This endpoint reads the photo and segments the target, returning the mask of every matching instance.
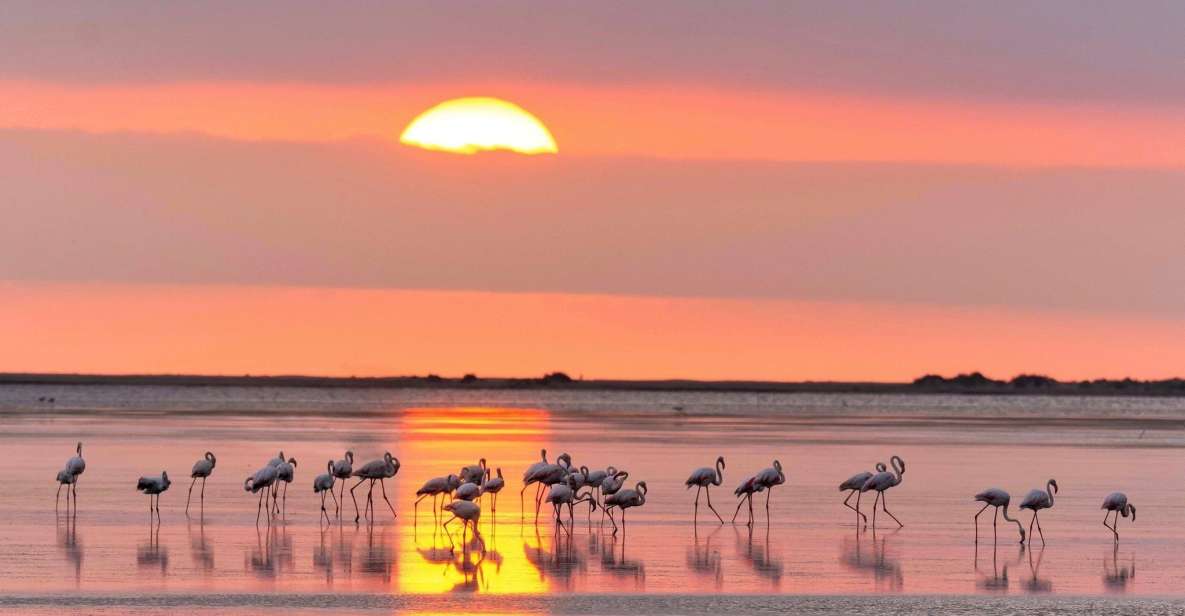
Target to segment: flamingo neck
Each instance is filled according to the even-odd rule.
[[[1050,507],[1052,507],[1054,503],[1054,493],[1052,489],[1052,484],[1048,483],[1047,482],[1047,486],[1046,490],[1049,497]]]

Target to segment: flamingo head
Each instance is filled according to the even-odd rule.
[[[497,476],[500,478],[502,478],[502,470],[499,466],[497,469]]]
[[[1053,493],[1057,494],[1059,489],[1056,480],[1052,478],[1048,480],[1048,484],[1052,489]]]
[[[483,469],[487,468],[487,461],[484,457],[479,459],[479,466]]]
[[[354,460],[354,454],[351,450],[347,450],[344,457],[352,465]]]
[[[648,489],[647,485],[645,481],[641,481],[637,483],[636,490],[644,496],[646,495]]]
[[[903,460],[900,456],[893,455],[891,459],[891,463],[894,469],[900,474],[904,474],[905,470],[905,464]]]
[[[82,452],[82,442],[78,442],[76,446],[76,449],[77,455],[81,456]]]
[[[571,460],[571,456],[567,453],[562,453],[557,459],[557,463],[566,468],[570,468],[572,463]]]
[[[887,470],[887,466],[882,462],[877,462],[875,466],[877,471],[880,472],[886,472]]]
[[[216,464],[216,459],[215,455],[211,452],[207,451],[204,456],[206,459],[210,461],[212,466]]]
[[[288,459],[288,463],[293,466],[297,466],[297,460],[293,457]]]
[[[723,456],[718,456],[716,463],[718,465],[722,468],[725,468],[725,460]]]
[[[1136,509],[1133,505],[1129,503],[1125,509],[1123,513],[1126,518],[1129,511],[1133,522],[1135,521],[1136,515]]]
[[[244,484],[244,489],[247,493],[251,491],[251,485],[254,479],[254,477],[249,477],[245,479]]]

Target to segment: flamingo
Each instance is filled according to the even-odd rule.
[[[157,519],[159,520],[159,495],[168,489],[171,484],[166,471],[163,471],[159,477],[151,476],[146,476],[139,478],[136,489],[150,496],[150,517],[155,509]],[[154,509],[154,496],[156,503]]]
[[[847,507],[854,510],[867,524],[867,517],[859,510],[860,498],[861,494],[860,488],[875,474],[870,472],[865,471],[854,475],[839,485],[839,491],[849,491],[848,495],[843,504]],[[888,469],[884,463],[879,462],[875,464],[877,472],[884,472]],[[854,493],[857,497],[857,502],[854,508],[850,503],[850,498]]]
[[[455,498],[459,500],[473,501],[481,495],[481,487],[479,483],[473,482],[465,483],[458,486],[455,491]]]
[[[574,475],[568,475],[565,480],[552,485],[546,500],[554,506],[554,517],[559,526],[563,529],[560,510],[563,505],[568,505],[570,517],[569,534],[572,530],[573,510],[575,503],[587,501],[591,502],[591,496],[587,495],[581,496],[577,493],[580,487],[580,480]]]
[[[505,484],[501,467],[497,469],[497,476],[490,479],[490,471],[487,467],[486,475],[487,479],[481,486],[481,492],[492,494],[491,513],[496,513],[496,502],[497,494],[504,488]]]
[[[1052,508],[1054,504],[1054,495],[1058,490],[1057,482],[1053,479],[1049,479],[1046,484],[1046,489],[1043,491],[1039,489],[1031,490],[1025,497],[1020,505],[1020,509],[1029,509],[1033,511],[1033,515],[1029,529],[1029,535],[1031,536],[1033,524],[1036,523],[1038,533],[1042,541],[1042,545],[1046,545],[1043,536],[1043,532],[1039,524],[1038,515],[1039,510]]]
[[[885,507],[885,491],[901,482],[905,467],[904,461],[898,456],[894,455],[890,461],[891,465],[895,472],[881,471],[872,477],[860,488],[861,492],[874,490],[878,493],[873,506],[873,524],[874,530],[876,523],[876,505],[879,500],[881,509],[898,523],[900,528],[904,525]]]
[[[694,506],[693,523],[697,523],[698,515],[698,502],[701,491],[707,493],[707,503],[710,510],[715,514],[722,525],[724,524],[723,519],[710,503],[710,485],[721,486],[723,479],[723,471],[725,464],[724,456],[718,456],[714,468],[708,467],[703,467],[695,470],[684,483],[688,489],[693,486],[697,486],[697,493]]]
[[[597,502],[600,503],[601,489],[601,485],[606,478],[616,474],[617,470],[614,466],[610,466],[605,469],[599,469],[590,471],[586,478],[586,482],[597,494]]]
[[[775,459],[772,467],[764,469],[757,474],[755,478],[763,487],[766,490],[767,496],[766,502],[767,520],[769,516],[769,507],[770,497],[773,487],[784,484],[786,479],[780,461]]]
[[[646,500],[647,486],[645,481],[639,481],[634,489],[622,489],[606,499],[605,508],[610,509],[617,506],[621,511],[622,519],[621,529],[624,534],[625,526],[625,515],[626,509],[633,507],[639,507],[645,504]],[[616,535],[618,530],[616,523],[611,511],[607,512],[614,527],[613,535]]]
[[[269,464],[255,472],[252,476],[248,477],[244,482],[244,490],[248,492],[255,493],[261,492],[258,506],[256,523],[258,523],[263,501],[270,492],[270,488],[275,483],[278,473],[276,467]],[[269,504],[269,523],[270,525],[271,509]]]
[[[436,497],[442,495],[447,496],[460,487],[459,477],[451,474],[443,477],[437,477],[427,480],[416,493],[418,497],[413,506],[413,525],[418,518],[418,503],[426,497],[433,496],[433,510],[434,518],[437,512],[436,503]]]
[[[82,456],[82,442],[78,442],[76,446],[76,455],[67,460],[64,470],[73,476],[73,481],[70,482],[71,487],[69,488],[73,494],[76,510],[77,502],[76,504],[77,497],[76,488],[77,478],[85,471],[86,465],[85,461]]]
[[[191,473],[192,481],[187,495],[186,514],[187,516],[192,494],[192,490],[198,477],[203,480],[203,486],[200,492],[200,501],[204,512],[204,489],[207,479],[212,472],[216,464],[216,458],[212,452],[207,451],[202,459],[198,461],[193,465]]]
[[[1112,530],[1116,543],[1120,539],[1117,530],[1117,521],[1120,514],[1126,518],[1130,514],[1133,522],[1135,521],[1136,513],[1136,508],[1128,500],[1127,496],[1121,492],[1115,492],[1108,495],[1105,499],[1101,508],[1108,511],[1104,519],[1103,524]],[[1107,525],[1107,516],[1110,516],[1113,511],[1116,514],[1111,525]]]
[[[608,467],[615,471],[603,479],[599,488],[602,498],[602,516],[600,525],[603,527],[603,522],[605,518],[605,512],[604,503],[607,498],[615,494],[623,488],[625,480],[629,477],[628,471],[612,469],[614,467]]]
[[[751,476],[743,481],[734,491],[734,495],[740,498],[738,505],[731,522],[734,523],[737,516],[742,505],[748,502],[749,517],[747,525],[752,526],[754,520],[752,502],[752,494],[765,490],[765,486],[757,480],[757,476]]]
[[[283,451],[282,450],[278,452],[278,456],[268,461],[268,466],[276,467],[281,465],[285,463],[286,459]]]
[[[401,465],[398,459],[393,457],[389,452],[385,452],[384,457],[367,463],[360,468],[353,471],[352,476],[359,477],[359,482],[351,488],[352,500],[354,496],[354,491],[363,481],[370,480],[367,498],[367,509],[373,511],[372,501],[373,483],[377,480],[382,488],[383,499],[387,502],[394,517],[398,517],[385,491],[385,479],[394,477]],[[359,519],[355,498],[356,514],[356,524]]]
[[[571,457],[566,453],[562,453],[557,459],[557,463],[540,466],[527,480],[527,486],[531,483],[536,483],[549,488],[554,485],[563,481],[570,474],[571,462]],[[536,517],[536,522],[538,522],[538,516],[542,501],[537,499],[535,511]]]
[[[327,513],[325,505],[325,495],[327,491],[334,499],[336,509],[338,504],[333,489],[335,481],[335,464],[333,460],[329,460],[327,464],[327,473],[318,476],[314,479],[313,486],[313,490],[315,494],[320,493],[321,497],[321,512],[326,521],[331,521]]]
[[[1003,507],[1003,516],[1006,521],[1013,522],[1017,525],[1021,544],[1025,543],[1026,534],[1023,526],[1018,519],[1010,518],[1008,512],[1008,507],[1010,503],[1010,494],[1002,489],[990,488],[975,495],[975,501],[984,502],[985,504],[974,517],[977,543],[978,539],[978,517],[990,506],[995,508],[996,514],[993,519],[993,531],[995,535],[999,511]]]
[[[481,458],[478,464],[461,468],[458,474],[462,481],[469,483],[480,484],[485,477],[487,468],[487,463],[485,458]]]
[[[68,470],[63,469],[57,473],[56,479],[59,485],[55,499],[55,510],[57,510],[60,499],[62,486],[67,486],[66,496],[67,506],[67,513],[69,513],[71,486],[75,483],[77,476],[73,474]]]
[[[481,511],[479,506],[471,501],[455,500],[444,505],[443,510],[452,513],[453,517],[444,522],[443,526],[447,529],[447,525],[455,519],[462,519],[463,527],[462,545],[464,549],[467,544],[465,537],[465,529],[472,525],[475,536],[481,544],[481,548],[484,553],[485,547],[484,540],[481,536],[478,527]],[[452,543],[451,535],[446,534]]]
[[[352,450],[347,450],[343,458],[333,463],[333,467],[331,473],[335,478],[342,480],[340,491],[340,499],[335,499],[337,506],[337,514],[340,518],[341,512],[341,506],[344,501],[344,492],[347,480],[350,478],[353,468],[354,456]]]
[[[295,469],[298,461],[294,458],[290,458],[289,460],[280,464],[275,466],[277,470],[277,482],[283,482],[282,487],[280,483],[276,483],[276,493],[279,493],[281,487],[283,488],[283,509],[286,514],[286,497],[287,485],[291,483],[294,479]],[[277,503],[276,508],[278,514],[280,509]],[[277,500],[273,497],[273,501]]]
[[[535,499],[537,503],[540,496],[541,486],[531,479],[534,474],[550,464],[547,460],[547,449],[541,449],[541,461],[531,464],[523,473],[523,486],[520,492],[520,515],[525,515],[525,510],[523,498],[525,491],[532,483],[536,483],[537,489]]]

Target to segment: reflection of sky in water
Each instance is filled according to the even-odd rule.
[[[964,433],[958,446],[945,445],[950,426],[921,422],[901,444],[886,449],[881,426],[863,427],[849,416],[829,425],[817,408],[809,427],[769,424],[761,415],[714,417],[632,410],[614,418],[609,409],[555,412],[533,408],[417,408],[352,416],[297,415],[270,422],[242,415],[156,417],[151,423],[130,417],[64,416],[51,422],[27,417],[0,418],[0,443],[7,453],[0,478],[46,477],[41,490],[0,492],[0,552],[24,556],[0,561],[0,594],[74,592],[349,592],[421,594],[660,593],[970,593],[1011,594],[1178,593],[1185,557],[1171,545],[1185,539],[1182,529],[1155,524],[1155,511],[1171,509],[1171,499],[1142,468],[1179,476],[1185,467],[1176,448],[1032,446],[1032,442],[1072,438],[1037,426],[1021,445],[998,445],[1008,425],[985,423],[980,437]],[[646,507],[629,511],[629,531],[623,536],[598,531],[599,515],[578,509],[573,532],[558,531],[544,512],[540,525],[520,524],[518,497],[522,469],[537,460],[542,447],[552,460],[568,451],[577,465],[622,467],[651,487]],[[453,523],[451,541],[433,520],[426,500],[412,525],[415,490],[429,478],[453,473],[483,457],[507,477],[496,516],[485,501],[479,526],[485,549],[473,540],[461,548],[461,524]],[[376,520],[355,526],[348,488],[343,505],[343,524],[317,525],[320,500],[311,493],[311,478],[350,447],[359,466],[389,450],[402,460],[400,474],[386,485],[399,517],[393,521],[376,488]],[[1055,475],[1063,487],[1054,510],[1042,514],[1048,546],[1021,550],[1007,532],[994,547],[989,530],[974,547],[971,493],[1001,483],[1016,496]],[[742,477],[780,458],[787,467],[788,484],[773,492],[770,520],[758,495],[754,528],[719,524],[703,514],[695,528],[690,522],[694,493],[681,484],[693,468],[710,465],[719,453],[728,459],[724,485],[714,489],[714,501],[724,514],[737,503],[730,492]],[[835,485],[895,452],[909,462],[904,482],[890,493],[891,507],[907,526],[858,533]],[[136,477],[163,466],[181,477],[205,449],[214,449],[220,461],[207,487],[205,509],[183,516],[185,487],[180,479],[162,498],[162,525],[150,528],[142,497],[131,490]],[[255,499],[241,490],[242,479],[280,449],[300,460],[286,517],[255,527]],[[78,485],[79,513],[50,523],[53,472],[69,454],[76,436],[85,439],[88,468]],[[1142,507],[1140,523],[1125,525],[1119,547],[1098,522],[1101,496],[1121,487]],[[1140,569],[1140,586],[1134,585],[1137,559],[1153,563]],[[364,505],[365,484],[356,493]]]

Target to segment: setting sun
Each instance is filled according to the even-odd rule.
[[[558,149],[554,139],[545,125],[533,115],[517,105],[504,100],[488,97],[470,97],[449,100],[432,107],[415,118],[406,128],[399,139],[402,143],[421,148],[465,154],[472,154],[482,151],[507,150],[523,154],[557,153]]]

